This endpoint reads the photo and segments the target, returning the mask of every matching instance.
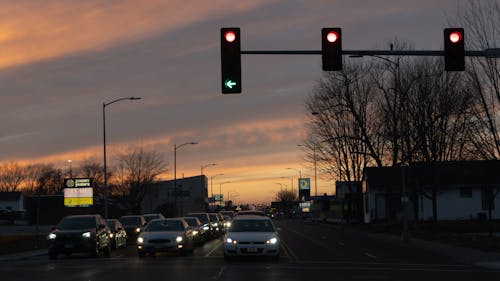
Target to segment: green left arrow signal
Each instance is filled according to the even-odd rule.
[[[230,89],[234,88],[232,87],[237,85],[238,84],[230,79],[229,79],[225,81],[225,87]]]

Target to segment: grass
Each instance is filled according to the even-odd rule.
[[[500,233],[500,221],[496,221],[491,225],[487,222],[465,221],[446,221],[448,222],[430,223],[422,223],[417,225],[411,224],[409,229],[411,237],[418,239],[437,242],[460,247],[469,248],[490,252],[500,252],[500,237],[496,236],[489,237],[490,227],[494,233]],[[358,224],[355,227],[361,230],[379,233],[383,233],[400,236],[402,231],[402,223],[385,223],[383,224]]]
[[[47,249],[48,243],[46,239],[46,235],[42,234],[33,234],[31,235],[14,235],[0,236],[0,255],[11,254],[26,251],[38,250],[43,249]]]

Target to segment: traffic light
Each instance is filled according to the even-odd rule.
[[[242,89],[241,84],[241,58],[240,35],[240,28],[221,28],[221,85],[223,94],[241,93]]]
[[[465,71],[465,61],[464,54],[465,56],[464,45],[464,28],[445,28],[444,31],[444,45],[445,67],[445,71]]]
[[[335,71],[342,70],[342,43],[341,28],[322,28],[322,67],[324,71]]]

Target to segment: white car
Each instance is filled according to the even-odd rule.
[[[137,239],[137,249],[139,257],[143,257],[147,253],[154,254],[157,252],[177,252],[181,254],[188,252],[192,252],[194,248],[194,244],[193,237],[195,234],[184,219],[180,218],[173,219],[155,219],[150,221]]]
[[[229,259],[236,256],[268,256],[279,260],[280,252],[280,239],[276,228],[269,217],[246,215],[244,216],[237,216],[233,219],[231,227],[228,230],[224,237],[224,258]]]

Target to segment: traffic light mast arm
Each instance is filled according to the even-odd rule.
[[[409,51],[400,50],[402,51],[379,50],[342,50],[342,55],[367,56],[379,55],[380,56],[444,56],[444,51],[426,50]],[[321,50],[263,50],[255,51],[248,50],[244,51],[241,51],[241,54],[250,55],[321,55]],[[465,51],[465,56],[476,57],[500,58],[500,49],[487,49],[483,51]]]

